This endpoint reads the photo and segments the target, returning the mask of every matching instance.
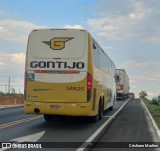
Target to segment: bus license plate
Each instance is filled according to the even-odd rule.
[[[50,108],[53,109],[58,109],[62,107],[59,105],[50,105]]]

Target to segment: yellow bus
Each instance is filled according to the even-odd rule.
[[[109,108],[112,109],[116,101],[116,86],[115,82],[116,68],[114,64],[100,46],[91,35],[88,31],[81,29],[37,29],[32,31],[29,35],[26,55],[25,74],[25,86],[24,90],[25,94],[24,109],[24,113],[43,114],[46,121],[50,121],[54,116],[90,116],[93,121],[101,120],[103,116],[103,111]]]

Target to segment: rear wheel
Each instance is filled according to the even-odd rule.
[[[97,121],[102,119],[103,115],[103,102],[101,100],[99,104],[98,115],[91,117],[91,121],[93,122],[97,122]]]
[[[100,101],[99,105],[98,118],[100,121],[102,119],[103,115],[103,103],[104,102]]]

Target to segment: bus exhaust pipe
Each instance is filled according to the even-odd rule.
[[[35,108],[34,111],[36,113],[40,113],[40,110],[37,108]]]

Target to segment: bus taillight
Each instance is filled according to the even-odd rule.
[[[92,77],[88,72],[87,79],[87,88],[88,90],[92,89]]]
[[[91,98],[92,92],[92,78],[91,74],[88,73],[87,78],[87,100],[88,102]]]

